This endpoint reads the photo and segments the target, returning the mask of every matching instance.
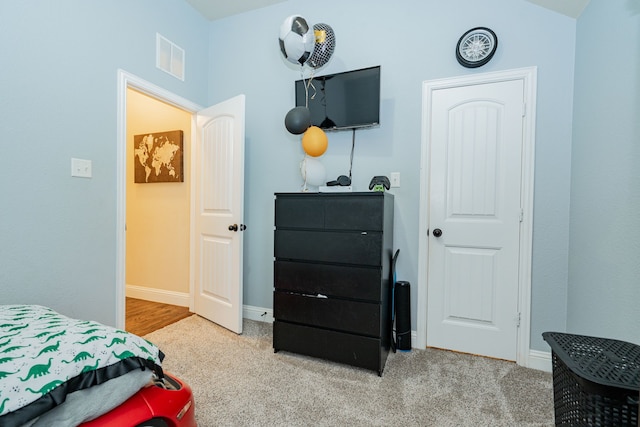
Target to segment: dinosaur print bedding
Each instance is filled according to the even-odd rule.
[[[49,308],[36,305],[0,305],[0,426],[20,426],[63,403],[68,394],[94,386],[138,369],[150,369],[162,377],[161,363],[164,356],[156,346],[140,337],[96,322],[72,319],[60,314]]]

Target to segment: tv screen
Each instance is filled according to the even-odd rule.
[[[296,106],[307,106],[311,114],[311,124],[325,130],[337,130],[376,126],[380,120],[380,66],[321,76],[314,76],[311,80],[307,79],[295,81]]]

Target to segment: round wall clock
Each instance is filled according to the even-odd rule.
[[[484,65],[490,61],[497,49],[498,41],[496,34],[490,29],[485,27],[476,27],[465,32],[460,38],[456,47],[456,57],[459,63],[465,67],[470,68],[475,68]]]

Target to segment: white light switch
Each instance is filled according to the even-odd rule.
[[[390,173],[390,187],[394,187],[396,188],[400,187],[400,173],[398,172],[394,172]]]
[[[72,158],[71,161],[71,176],[76,177],[92,178],[92,164],[91,160]]]

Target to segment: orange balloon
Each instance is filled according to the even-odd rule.
[[[302,146],[306,154],[313,157],[318,157],[325,153],[328,146],[328,138],[323,130],[316,126],[310,126],[304,133],[302,137]]]

